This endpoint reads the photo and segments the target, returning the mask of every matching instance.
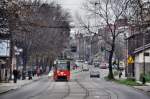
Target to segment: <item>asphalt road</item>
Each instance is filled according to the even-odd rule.
[[[54,82],[52,79],[44,78],[38,81],[14,91],[11,91],[2,95],[0,95],[0,99],[150,99],[150,96],[142,92],[126,86],[117,84],[112,82],[107,82],[102,78],[93,78],[91,79],[88,72],[80,72],[82,73],[78,73],[74,74],[71,80],[72,81],[66,82],[62,81]]]

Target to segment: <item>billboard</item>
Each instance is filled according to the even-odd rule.
[[[10,55],[10,40],[1,40],[0,38],[0,57],[9,57]]]

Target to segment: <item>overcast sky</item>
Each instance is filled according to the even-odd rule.
[[[64,8],[70,12],[73,17],[75,17],[75,14],[78,13],[82,14],[82,16],[84,12],[82,8],[83,2],[87,1],[85,0],[47,0],[50,1],[54,1],[59,3],[57,4],[61,4],[63,8]]]
[[[73,24],[77,25],[76,24],[77,20],[76,19],[76,13],[78,13],[80,17],[81,15],[82,17],[86,15],[85,12],[85,10],[83,10],[83,3],[87,1],[85,0],[46,0],[49,1],[54,1],[59,4],[61,4],[61,6],[65,9],[70,12],[71,15],[73,20]],[[76,27],[75,29],[71,29],[71,34],[74,34],[76,30],[77,32],[78,30]]]
[[[58,0],[58,2],[60,2],[64,8],[69,9],[72,13],[72,14],[81,10],[82,5],[83,1],[86,1],[84,0]]]
[[[76,17],[76,13],[78,13],[80,17],[81,15],[83,17],[85,15],[85,11],[83,9],[83,3],[87,0],[58,0],[58,4],[59,2],[65,10],[66,8],[71,14],[74,21],[73,23],[76,24],[76,20],[77,22]],[[76,30],[77,29],[71,29],[71,34],[74,34]]]

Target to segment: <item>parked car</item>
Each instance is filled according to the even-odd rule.
[[[94,77],[100,78],[100,72],[97,70],[94,70],[90,71],[90,76],[91,78]]]
[[[108,68],[108,64],[106,63],[101,63],[100,65],[100,69],[107,69]]]
[[[94,67],[99,67],[99,63],[94,63]]]

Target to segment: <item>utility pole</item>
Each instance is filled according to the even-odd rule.
[[[125,54],[125,75],[127,78],[128,74],[127,75],[128,72],[128,62],[127,64],[128,56],[128,45],[127,36],[125,32],[124,34],[125,46],[125,51],[126,49]]]
[[[145,35],[144,31],[142,31],[143,33],[143,84],[147,83],[146,82],[145,77]]]

